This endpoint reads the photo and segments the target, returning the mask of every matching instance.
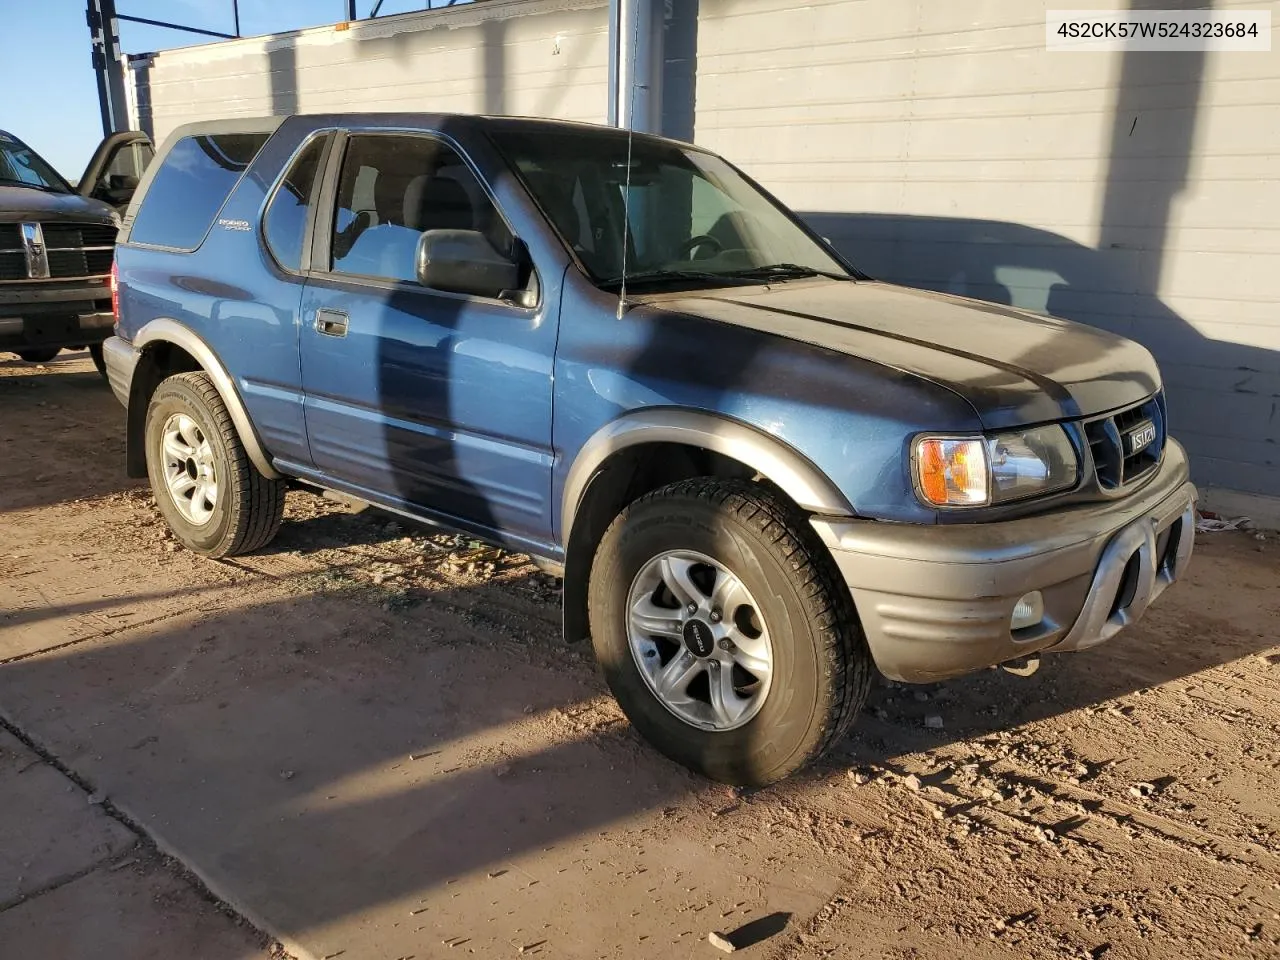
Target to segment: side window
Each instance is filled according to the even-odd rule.
[[[312,200],[319,166],[328,137],[322,136],[312,140],[296,159],[276,190],[265,213],[264,232],[268,248],[279,264],[286,269],[295,272],[300,269],[306,228],[308,207]]]
[[[150,143],[137,142],[117,151],[103,172],[103,177],[109,182],[111,177],[121,177],[130,178],[136,184],[155,155]]]
[[[130,241],[184,249],[194,249],[206,234],[217,213],[245,171],[268,138],[266,133],[221,134],[186,137],[176,143],[163,160],[142,202],[129,235]]]
[[[498,253],[510,254],[512,236],[476,177],[452,148],[430,137],[368,134],[350,137],[339,180],[330,266],[334,272],[413,282],[416,278],[414,258],[420,234],[433,229],[457,229],[481,231]]]

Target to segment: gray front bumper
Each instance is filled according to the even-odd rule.
[[[930,682],[1043,651],[1079,650],[1101,643],[1138,619],[1157,596],[1183,572],[1192,552],[1197,491],[1190,482],[1185,451],[1171,440],[1158,473],[1141,491],[1121,500],[1073,507],[1019,520],[985,524],[915,525],[857,521],[814,520],[814,527],[830,549],[852,593],[875,661],[886,677],[910,682]],[[1009,624],[1017,600],[1034,589],[1042,592],[1046,613],[1040,624],[1013,632]]]
[[[112,336],[103,342],[103,357],[109,383],[118,400],[127,408],[134,371],[138,361],[138,353],[130,344],[118,337]]]

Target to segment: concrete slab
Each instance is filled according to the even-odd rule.
[[[194,893],[182,880],[153,863],[143,862],[115,870],[103,867],[30,901],[0,912],[0,960],[33,960],[40,957],[61,960],[103,960],[108,957],[132,960],[174,960],[181,957],[202,960],[267,960],[269,954],[256,932],[240,925]]]
[[[730,923],[779,912],[807,916],[833,894],[840,877],[796,852],[741,840],[731,818],[713,814],[735,802],[732,791],[694,779],[638,741],[578,650],[569,652],[549,637],[498,639],[481,624],[468,626],[443,595],[403,615],[341,596],[286,597],[174,620],[0,666],[0,702],[15,721],[50,738],[51,746],[233,906],[301,956],[431,956],[462,940],[479,955],[505,955],[541,943],[561,957],[658,957]]]
[[[104,814],[99,806],[90,805],[84,792],[6,731],[0,728],[0,909],[72,876],[83,873],[102,861],[118,856],[135,844],[135,836],[117,821]]]
[[[36,524],[22,511],[5,515],[6,531],[13,530],[0,557],[0,662],[67,645],[160,620],[185,610],[217,606],[234,573],[213,568],[214,579],[193,585],[189,573],[192,557],[170,555],[160,534],[152,537],[157,553],[122,564],[109,539],[94,535],[104,523],[99,510],[70,508],[58,517]],[[143,509],[129,523],[151,523]],[[122,495],[114,501],[123,507],[137,501]]]

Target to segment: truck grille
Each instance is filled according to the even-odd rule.
[[[1166,417],[1164,396],[1161,391],[1148,400],[1103,418],[1087,422],[1085,428],[1099,485],[1106,490],[1118,490],[1141,480],[1153,471],[1161,461],[1166,441]]]
[[[11,223],[0,224],[0,281],[28,279],[24,250],[18,225]]]
[[[66,278],[86,276],[98,276],[108,274],[113,260],[116,229],[110,225],[92,224],[51,224],[44,224],[43,230],[51,278]]]
[[[48,279],[62,279],[103,276],[110,272],[114,251],[116,228],[107,224],[82,223],[42,223],[41,229],[48,266]],[[0,281],[23,281],[31,279],[20,225],[15,223],[0,224]],[[46,279],[37,273],[36,279]]]

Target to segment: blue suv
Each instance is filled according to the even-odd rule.
[[[888,285],[863,276],[752,180],[720,157],[691,145],[606,128],[531,119],[366,113],[193,124],[174,131],[148,169],[124,220],[115,262],[116,334],[104,349],[110,382],[127,409],[127,470],[148,478],[172,531],[191,550],[216,558],[263,548],[279,530],[287,484],[338,490],[412,519],[439,524],[521,551],[565,578],[565,638],[590,638],[608,684],[637,728],[670,757],[726,783],[761,784],[785,776],[838,742],[861,709],[873,672],[922,683],[1001,663],[1031,670],[1041,652],[1090,648],[1134,621],[1185,568],[1193,545],[1195,496],[1183,450],[1168,437],[1160,374],[1145,348],[1100,331],[998,305]]]

